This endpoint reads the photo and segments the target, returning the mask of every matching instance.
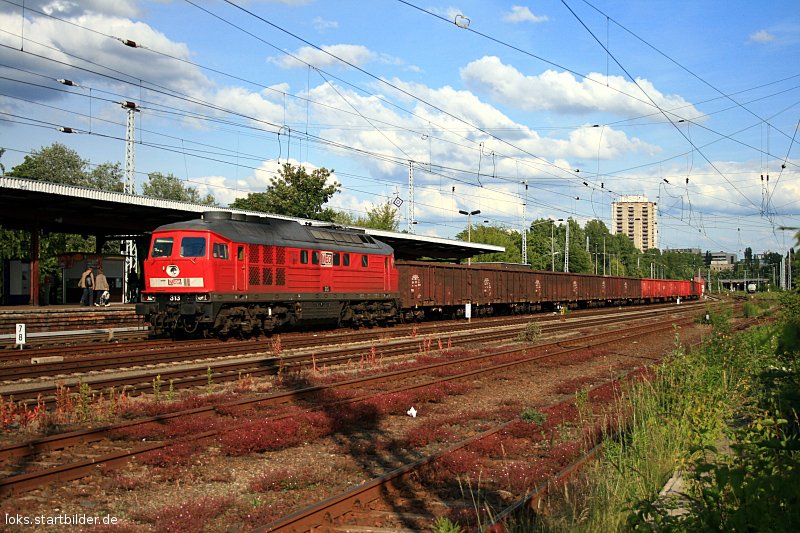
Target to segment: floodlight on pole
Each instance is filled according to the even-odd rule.
[[[126,177],[123,193],[134,195],[135,191],[135,114],[140,111],[138,107],[134,102],[128,101],[121,101],[120,106],[127,111],[125,173]],[[130,297],[131,292],[128,286],[128,279],[131,272],[137,271],[137,249],[134,241],[129,237],[125,242],[125,246],[124,250],[125,256],[123,283],[123,302],[130,302]]]
[[[471,242],[471,216],[480,214],[482,212],[479,210],[469,211],[463,210],[459,210],[459,213],[468,216],[468,223],[467,227],[468,231],[468,242]],[[468,265],[472,264],[471,263],[471,258],[468,258]]]

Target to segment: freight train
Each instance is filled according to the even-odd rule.
[[[135,312],[149,322],[154,330],[175,335],[244,336],[271,332],[293,326],[329,324],[354,327],[380,325],[434,318],[460,318],[468,312],[474,316],[525,313],[565,306],[580,307],[695,299],[703,295],[704,280],[663,280],[534,271],[522,265],[496,264],[458,264],[395,260],[393,248],[362,231],[338,227],[305,225],[292,221],[215,211],[204,213],[201,219],[164,225],[153,231],[148,257],[143,261],[145,286]]]

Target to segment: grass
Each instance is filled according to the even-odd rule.
[[[713,333],[702,347],[688,354],[679,345],[665,364],[656,369],[653,378],[637,383],[619,395],[616,410],[630,413],[628,430],[607,438],[602,459],[553,498],[547,514],[536,517],[526,514],[509,520],[510,531],[608,531],[631,530],[681,531],[724,530],[794,531],[800,520],[800,486],[795,479],[800,466],[800,443],[798,439],[798,412],[800,408],[800,376],[796,364],[798,344],[779,344],[787,329],[797,331],[800,297],[795,295],[783,304],[783,314],[778,323],[733,335],[728,313],[715,313],[711,318]],[[674,471],[681,471],[686,484],[684,497],[676,501],[657,495]],[[717,450],[719,443],[731,442],[730,452]],[[671,513],[678,506],[683,513]]]

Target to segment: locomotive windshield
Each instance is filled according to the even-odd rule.
[[[181,240],[181,257],[201,257],[205,256],[206,240],[204,237],[183,237]]]
[[[172,253],[173,245],[173,238],[156,238],[153,244],[152,250],[151,257],[170,257]]]

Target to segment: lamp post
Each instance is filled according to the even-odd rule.
[[[554,271],[554,258],[559,252],[554,252],[554,223],[563,221],[565,219],[546,219],[548,220],[543,220],[531,224],[530,227],[531,228],[538,225],[549,223],[551,226],[551,270]],[[529,228],[525,228],[526,233]]]
[[[554,250],[554,230],[555,222],[560,222],[565,219],[555,219],[557,220],[550,219],[549,221],[551,224],[551,271],[555,272],[555,257],[556,253]]]
[[[459,213],[468,216],[468,242],[471,242],[471,216],[480,214],[481,212],[480,210],[468,211],[463,210],[459,210]],[[468,265],[471,265],[471,256],[468,260]]]

